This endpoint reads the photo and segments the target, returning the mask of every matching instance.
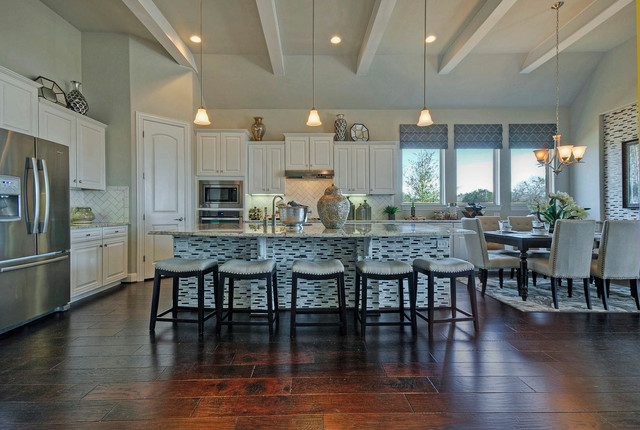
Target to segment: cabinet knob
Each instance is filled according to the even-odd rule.
[[[104,244],[105,249],[108,245],[106,244]]]
[[[79,180],[79,183],[82,183],[82,180]]]
[[[73,182],[76,183],[77,182],[76,179],[73,179]]]
[[[180,217],[173,220],[179,221],[183,221],[185,219],[182,217]]]
[[[102,246],[104,245],[99,245],[100,248],[104,247]]]

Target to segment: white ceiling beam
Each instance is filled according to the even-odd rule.
[[[389,21],[397,0],[376,0],[371,14],[367,29],[365,33],[359,54],[357,64],[356,74],[362,76],[367,74],[372,63]]]
[[[155,38],[178,64],[194,69],[197,73],[198,70],[194,56],[190,50],[152,0],[122,0],[125,4],[151,33]]]
[[[488,0],[482,7],[465,28],[443,53],[440,58],[439,74],[448,74],[469,55],[473,49],[490,31],[518,0]]]
[[[633,0],[618,0],[613,3],[614,4],[594,1],[561,29],[561,33],[568,33],[568,35],[561,40],[558,47],[561,52],[578,41],[617,13],[625,7],[633,2]],[[554,58],[555,54],[555,30],[546,40],[528,53],[520,73],[527,74],[532,72],[548,61]]]
[[[273,74],[277,76],[282,76],[285,74],[284,67],[284,59],[275,4],[275,0],[256,0],[259,15],[272,68]]]

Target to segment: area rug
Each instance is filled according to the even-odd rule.
[[[537,282],[537,286],[533,287],[531,278],[529,278],[528,296],[526,301],[522,300],[518,293],[516,280],[505,276],[504,287],[500,289],[497,275],[490,274],[486,290],[486,295],[515,308],[523,312],[573,312],[626,313],[640,313],[635,304],[635,300],[631,297],[629,287],[621,286],[612,283],[610,288],[609,305],[609,311],[604,310],[601,298],[597,297],[595,283],[590,284],[590,291],[592,310],[589,310],[586,306],[582,281],[573,280],[573,296],[569,299],[566,279],[562,281],[562,286],[558,288],[558,299],[559,309],[554,309],[553,304],[550,281],[539,276]],[[481,284],[476,278],[476,286],[479,293],[481,290]]]

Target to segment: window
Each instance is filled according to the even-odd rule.
[[[402,169],[403,173],[402,196],[403,203],[408,203],[413,201],[417,203],[430,203],[441,204],[441,183],[440,179],[441,169],[441,150],[437,149],[402,149]]]
[[[460,203],[494,203],[496,200],[494,194],[494,183],[495,174],[494,149],[456,149],[457,167],[457,201]]]
[[[512,204],[525,204],[542,199],[546,196],[546,190],[545,169],[540,167],[535,158],[531,149],[510,149],[511,163],[511,200]]]

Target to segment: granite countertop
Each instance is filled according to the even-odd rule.
[[[71,224],[71,229],[76,229],[97,228],[102,227],[123,226],[127,226],[131,224],[128,222],[93,222],[95,223],[87,224]]]
[[[265,229],[262,223],[245,222],[241,224],[219,225],[198,225],[196,231],[177,232],[173,231],[153,231],[149,233],[153,235],[192,236],[214,237],[221,236],[246,237],[367,237],[371,238],[380,237],[442,236],[471,233],[472,231],[422,223],[390,222],[362,222],[345,224],[342,230],[328,230],[321,224],[313,223],[307,224],[299,231],[288,229],[281,225],[277,225],[274,231],[270,225]]]

